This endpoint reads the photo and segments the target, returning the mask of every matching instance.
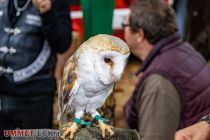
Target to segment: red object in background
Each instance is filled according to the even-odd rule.
[[[71,17],[72,25],[72,30],[74,31],[78,31],[80,34],[81,39],[82,39],[84,34],[83,27],[83,22],[82,18],[75,17]],[[81,11],[81,6],[80,5],[73,4],[69,7],[69,11],[70,9],[71,13],[75,12],[79,12],[77,14]]]
[[[83,38],[84,33],[83,26],[82,14],[81,11],[82,13],[81,7],[79,3],[79,2],[76,4],[72,4],[69,8],[69,9],[71,12],[72,18],[71,16],[72,24],[72,30],[74,31],[78,31],[80,33],[80,37]],[[131,4],[136,0],[115,0],[115,10],[118,9],[124,9],[128,8],[130,4]],[[123,28],[119,28],[117,29],[113,29],[113,35],[119,37],[119,38],[124,39],[124,33],[122,29]]]
[[[72,19],[72,30],[74,31],[78,31],[80,33],[80,37],[83,38],[84,34],[83,27],[83,20],[79,19]]]
[[[115,8],[128,8],[128,5],[125,0],[115,0]]]
[[[81,6],[79,5],[74,5],[76,4],[72,5],[74,4],[70,5],[70,8],[68,8],[72,11],[80,11],[81,10]]]
[[[163,0],[166,4],[173,5],[174,1],[175,0]]]

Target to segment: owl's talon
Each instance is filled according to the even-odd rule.
[[[62,134],[64,135],[60,137],[63,139],[65,139],[68,134],[70,134],[70,140],[73,139],[75,133],[77,129],[77,125],[78,124],[74,123],[69,127],[64,127],[63,130],[66,131]]]
[[[67,127],[62,128],[63,131],[66,131],[67,129]]]
[[[99,123],[100,128],[102,133],[102,138],[105,139],[105,131],[107,130],[109,132],[110,136],[113,136],[114,134],[113,129],[112,131],[113,126],[111,126],[107,125],[100,120]]]

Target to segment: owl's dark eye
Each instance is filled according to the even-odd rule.
[[[113,61],[109,58],[104,58],[104,62],[107,63],[111,63]]]
[[[105,57],[104,60],[104,62],[111,66],[112,68],[113,66],[113,62],[111,58],[109,58]]]

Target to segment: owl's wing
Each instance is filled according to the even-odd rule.
[[[72,100],[73,100],[74,96],[78,90],[79,88],[79,83],[77,81],[77,77],[75,72],[76,68],[76,65],[73,57],[72,57],[66,62],[65,66],[62,79],[60,84],[58,94],[59,92],[59,102],[58,100],[59,106],[59,110],[61,114],[60,115],[66,110],[67,105],[71,104]]]

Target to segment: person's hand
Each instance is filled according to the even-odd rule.
[[[199,122],[193,125],[186,128],[180,130],[176,132],[175,137],[175,139],[173,140],[210,140],[210,127],[208,123],[204,121],[200,121],[202,122]]]
[[[52,6],[52,4],[51,0],[32,0],[32,1],[34,5],[39,11],[41,14],[42,14],[50,10]]]

